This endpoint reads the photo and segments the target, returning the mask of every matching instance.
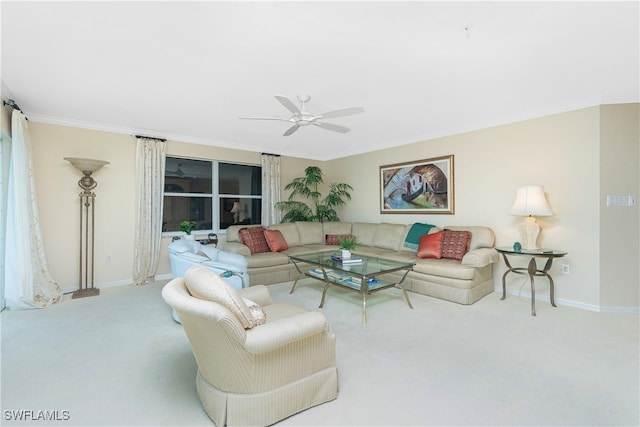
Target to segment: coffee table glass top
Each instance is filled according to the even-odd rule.
[[[362,259],[362,263],[350,264],[332,260],[331,256],[337,254],[334,250],[325,252],[303,255],[290,255],[290,258],[296,261],[309,263],[354,275],[370,277],[399,270],[408,269],[413,267],[414,263],[383,259],[376,257],[360,255],[353,253],[351,258],[358,258]]]

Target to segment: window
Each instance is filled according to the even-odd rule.
[[[196,230],[216,231],[223,230],[234,224],[259,224],[261,220],[262,185],[261,180],[261,167],[258,166],[173,157],[166,157],[164,196],[163,225],[163,232],[179,232],[181,221],[196,221]]]

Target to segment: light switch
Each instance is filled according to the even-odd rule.
[[[637,205],[637,197],[634,195],[623,195],[625,196],[617,195],[608,195],[606,200],[607,206],[616,207],[633,207]]]

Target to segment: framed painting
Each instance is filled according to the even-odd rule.
[[[454,155],[439,157],[411,162],[380,166],[380,199],[381,213],[424,214],[454,214]]]

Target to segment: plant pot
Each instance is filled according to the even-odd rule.
[[[195,240],[195,237],[194,236],[190,234],[186,234],[184,237],[185,239],[190,240]]]
[[[346,249],[342,249],[341,252],[342,258],[351,258],[351,251]]]

